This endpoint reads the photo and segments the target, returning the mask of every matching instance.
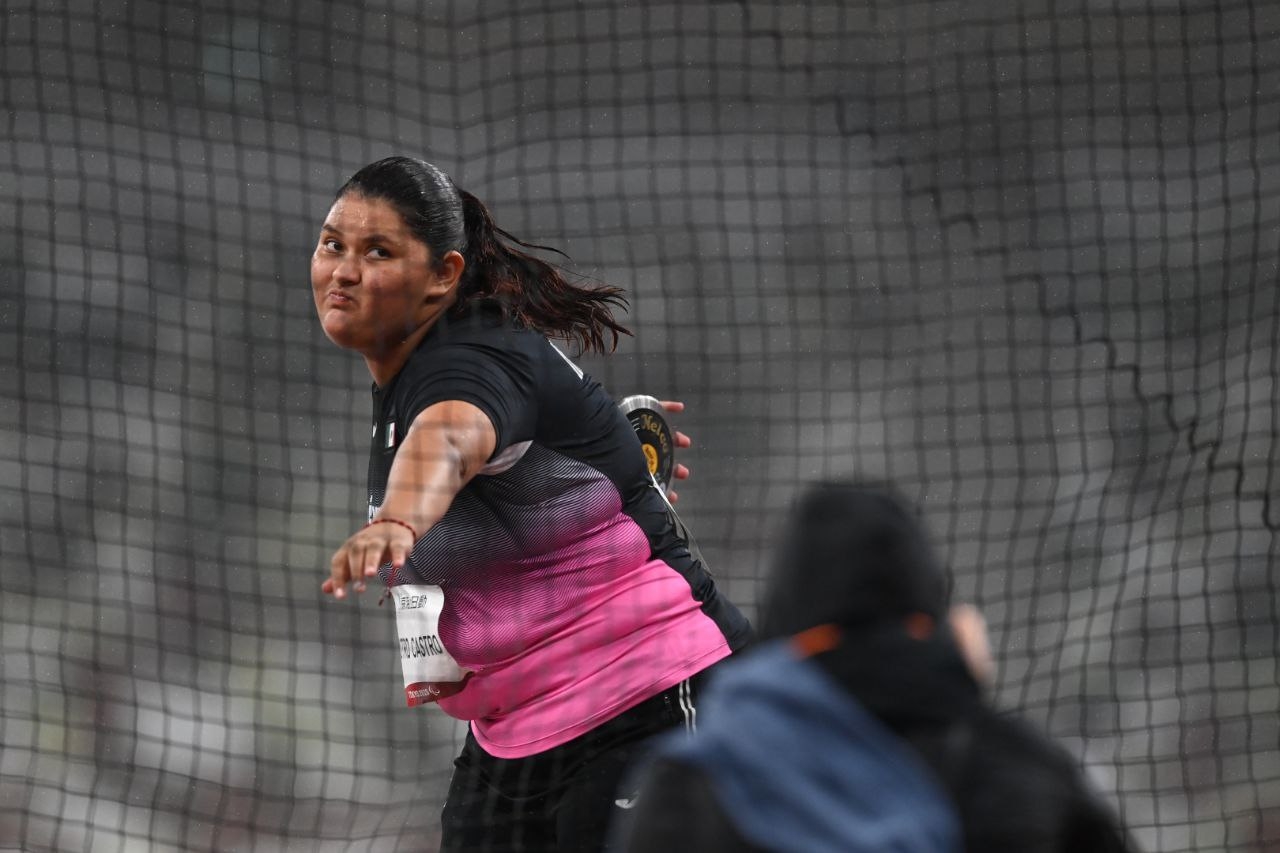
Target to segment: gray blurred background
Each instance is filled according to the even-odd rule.
[[[335,606],[318,595],[328,555],[363,518],[369,379],[361,360],[328,344],[315,321],[306,271],[317,228],[340,181],[370,159],[403,152],[438,162],[518,236],[564,248],[580,273],[627,288],[634,339],[584,365],[618,396],[639,391],[688,403],[678,425],[694,437],[680,509],[729,595],[750,613],[780,512],[812,477],[887,476],[921,507],[953,571],[955,595],[987,613],[1001,666],[995,697],[1063,741],[1149,851],[1280,851],[1280,616],[1276,582],[1280,507],[1280,6],[1263,0],[1078,0],[770,3],[424,2],[5,0],[0,31],[0,850],[432,850],[459,726],[433,709],[403,709],[391,614],[367,598]]]

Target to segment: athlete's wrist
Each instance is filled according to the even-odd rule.
[[[408,531],[412,534],[415,543],[419,537],[418,530],[412,523],[398,517],[387,515],[379,515],[366,523],[366,528],[379,524],[388,524],[395,525]]]

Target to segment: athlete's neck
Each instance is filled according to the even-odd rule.
[[[442,314],[437,314],[427,322],[415,328],[404,338],[389,348],[381,349],[375,353],[366,352],[362,354],[374,383],[380,388],[384,388],[400,371],[423,339],[438,323]]]

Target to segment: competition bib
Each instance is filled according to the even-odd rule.
[[[438,625],[445,598],[440,586],[403,584],[389,588],[395,603],[398,636],[407,705],[412,707],[454,695],[462,689],[470,672],[460,667],[444,646],[439,636]]]

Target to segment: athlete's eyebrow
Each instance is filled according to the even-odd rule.
[[[397,239],[380,233],[368,234],[363,238],[366,242],[377,243],[394,243]],[[338,236],[343,236],[343,232],[339,228],[327,222],[322,224],[322,232],[330,232]]]

